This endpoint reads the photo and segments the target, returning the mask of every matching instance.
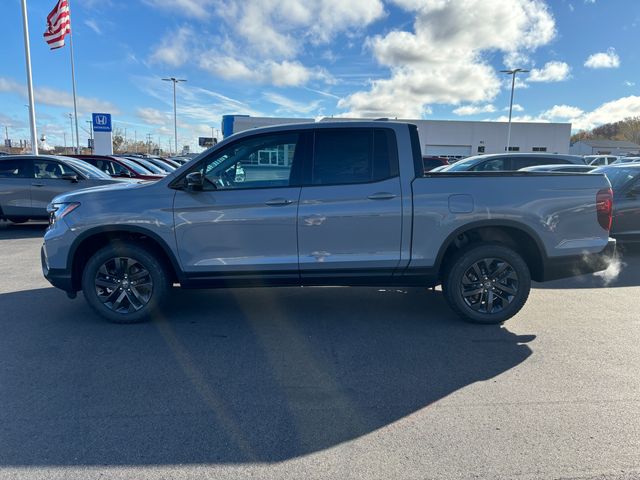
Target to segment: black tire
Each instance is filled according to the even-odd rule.
[[[449,305],[463,320],[480,324],[499,324],[516,315],[525,304],[530,292],[531,280],[529,268],[521,256],[513,250],[501,244],[475,244],[457,253],[446,266],[442,287],[444,295]]]
[[[85,298],[91,307],[99,314],[111,322],[127,324],[143,322],[152,318],[158,313],[163,300],[167,297],[170,286],[169,277],[161,262],[137,244],[129,243],[113,243],[99,250],[90,258],[85,266],[82,277],[82,287]]]
[[[25,223],[29,221],[29,218],[27,217],[8,217],[7,219],[11,222],[15,224],[21,224]]]

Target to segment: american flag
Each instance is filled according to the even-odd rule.
[[[47,18],[47,30],[44,34],[44,38],[52,50],[63,47],[65,44],[65,36],[71,32],[70,17],[68,0],[59,0],[54,8],[49,14]]]

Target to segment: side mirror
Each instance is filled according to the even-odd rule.
[[[185,178],[186,184],[187,189],[193,191],[201,191],[203,187],[204,182],[204,178],[203,173],[199,171],[188,173]]]
[[[62,179],[70,181],[72,183],[77,183],[78,181],[78,177],[76,174],[66,173],[62,175]]]

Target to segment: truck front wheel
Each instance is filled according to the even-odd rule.
[[[520,255],[506,246],[495,244],[475,244],[461,251],[447,264],[442,285],[444,295],[451,308],[463,319],[474,323],[487,324],[499,324],[513,317],[524,305],[529,295],[531,284],[530,272],[526,263]]]
[[[136,323],[150,319],[159,311],[160,303],[167,297],[169,286],[169,278],[162,264],[152,255],[136,244],[128,243],[113,243],[96,252],[88,261],[83,272],[82,281],[83,294],[91,307],[102,316],[113,323]]]

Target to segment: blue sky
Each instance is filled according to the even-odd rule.
[[[640,34],[640,2],[632,0],[294,0],[74,0],[71,5],[81,122],[85,128],[92,111],[113,112],[116,126],[127,130],[127,138],[142,138],[149,132],[166,147],[173,136],[171,85],[159,79],[172,76],[189,79],[178,90],[179,143],[195,146],[198,136],[211,135],[211,127],[219,129],[222,114],[242,114],[295,117],[358,116],[476,120],[504,120],[510,87],[498,70],[518,66],[533,70],[520,81],[515,96],[515,120],[571,122],[576,130],[640,114],[640,65],[637,45]],[[28,0],[33,71],[39,132],[47,135],[50,144],[62,144],[64,131],[70,137],[67,113],[71,111],[69,55],[68,47],[50,52],[42,37],[46,17],[56,0]],[[19,0],[7,0],[1,22],[3,52],[0,68],[0,127],[8,125],[11,139],[28,139],[23,38]]]

